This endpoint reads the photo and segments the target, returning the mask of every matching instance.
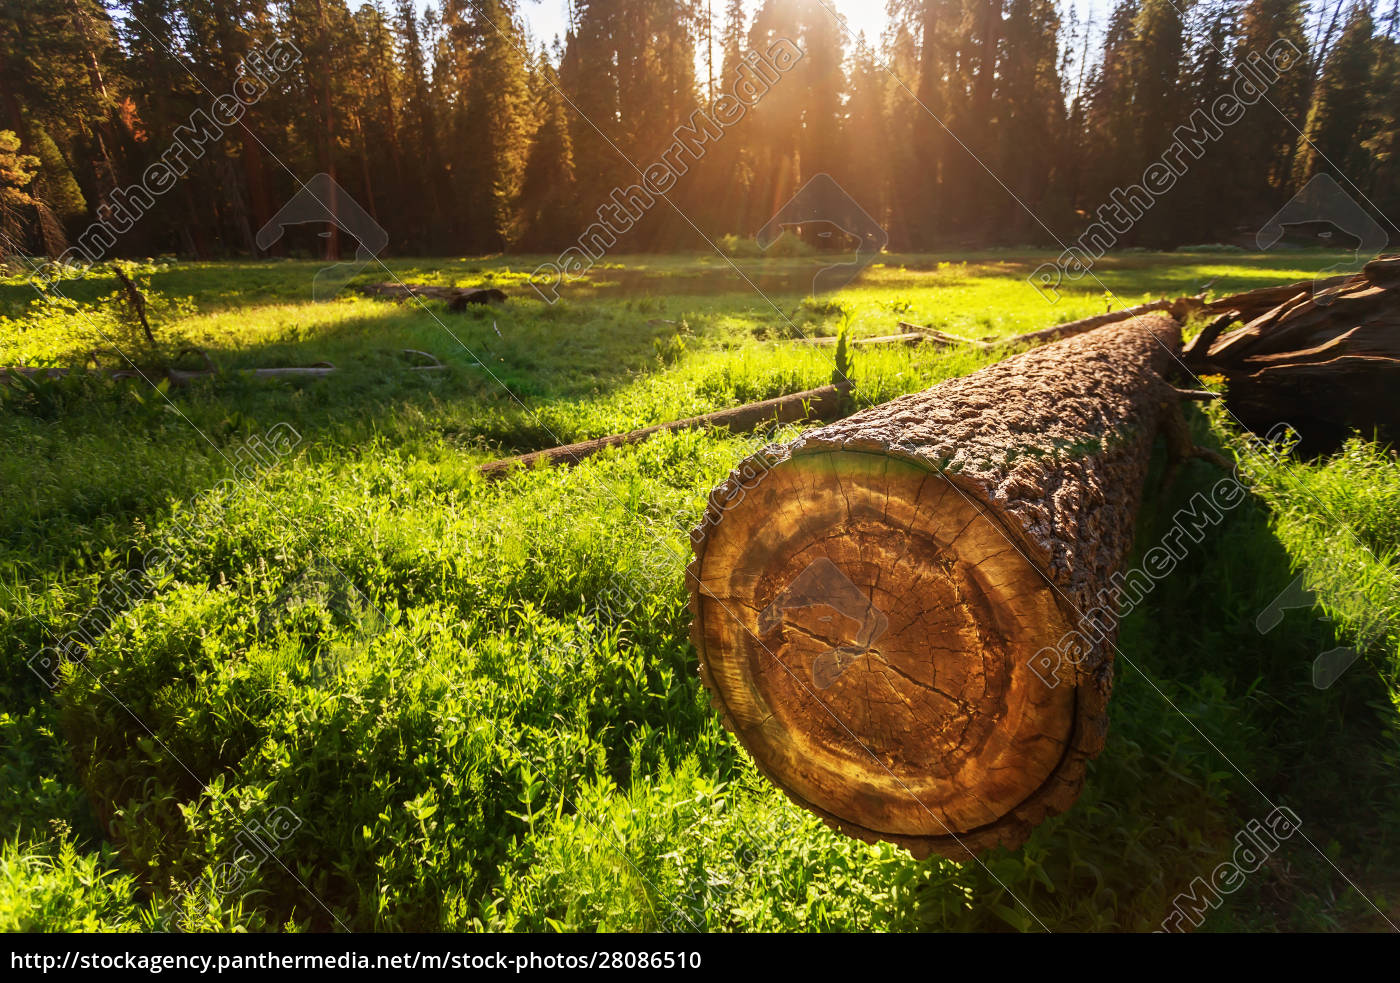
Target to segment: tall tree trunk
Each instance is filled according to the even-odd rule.
[[[82,10],[77,0],[69,0],[69,7],[75,31],[83,42],[83,53],[90,86],[100,105],[108,107],[101,120],[91,126],[90,132],[98,153],[98,160],[95,166],[99,205],[106,203],[117,186],[117,178],[110,148],[119,146],[114,123],[115,111],[108,106],[110,101],[97,56],[95,42],[86,12]]]
[[[21,104],[16,93],[8,81],[4,52],[0,50],[0,101],[3,105],[10,128],[20,140],[20,153],[34,154],[33,141],[26,126]]]
[[[997,53],[1002,23],[1003,0],[983,0],[977,73],[974,85],[972,125],[968,146],[976,157],[967,173],[972,176],[972,191],[977,192],[966,196],[966,200],[973,211],[965,217],[966,228],[977,228],[977,242],[983,243],[990,239],[993,229],[1002,223],[1006,192],[987,171],[984,163],[992,160],[991,150],[995,145],[996,135],[993,130],[993,98],[997,67]]]
[[[327,223],[323,258],[329,261],[340,260],[340,241],[338,187],[336,180],[334,153],[334,117],[330,87],[330,41],[324,6],[321,0],[316,0],[315,8],[316,12],[317,50],[327,63],[318,66],[320,81],[313,91],[317,92],[318,111],[320,118],[320,130],[318,141],[322,171],[329,176],[327,208],[332,219]]]
[[[374,195],[367,144],[361,118],[357,112],[353,116],[359,141],[361,172],[365,209],[377,222],[378,216]]]
[[[271,217],[273,212],[267,186],[266,170],[261,142],[252,126],[250,106],[238,122],[242,187],[234,185],[229,191],[239,200],[246,247],[255,257],[258,252],[255,240],[256,230],[262,228]],[[214,0],[215,31],[222,63],[222,91],[231,91],[238,77],[237,64],[247,53],[247,34],[238,30],[226,0]],[[273,249],[280,252],[280,239]]]

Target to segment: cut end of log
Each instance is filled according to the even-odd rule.
[[[1046,579],[1012,544],[1011,532],[971,494],[944,475],[895,458],[859,452],[798,454],[778,463],[730,514],[705,528],[706,547],[695,565],[695,641],[706,681],[720,710],[763,770],[797,800],[850,835],[899,842],[921,857],[935,851],[957,857],[1023,834],[1015,814],[1043,791],[1065,756],[1075,725],[1075,688],[1047,686],[1030,667],[1035,654],[1071,630]]]

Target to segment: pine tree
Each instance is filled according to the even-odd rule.
[[[43,123],[35,120],[25,114],[25,127],[30,136],[35,155],[40,162],[39,174],[35,182],[36,193],[71,230],[87,215],[87,202],[69,163]]]
[[[353,71],[347,85],[348,113],[353,124],[356,149],[360,162],[360,182],[364,206],[375,219],[390,228],[391,241],[400,239],[402,232],[394,219],[401,215],[400,204],[404,180],[403,155],[400,143],[400,127],[402,79],[394,58],[394,33],[382,5],[366,3],[354,12]]]
[[[829,172],[886,226],[893,248],[1071,239],[1096,219],[1114,189],[1138,182],[1196,110],[1212,107],[1280,39],[1305,54],[1310,31],[1316,54],[1287,69],[1227,132],[1210,163],[1194,164],[1117,243],[1167,244],[1225,236],[1253,226],[1314,173],[1342,173],[1380,211],[1395,213],[1400,182],[1400,2],[1379,0],[1115,0],[1097,59],[1087,55],[1091,31],[1061,19],[1057,0],[893,0],[880,46],[856,45],[819,0],[570,0],[568,31],[551,58],[529,52],[517,0],[393,0],[261,0],[0,0],[0,121],[40,163],[24,193],[49,202],[74,233],[165,153],[176,130],[232,85],[245,53],[277,36],[290,38],[303,53],[300,64],[203,153],[120,239],[117,252],[148,253],[171,248],[198,256],[250,251],[253,233],[309,174],[326,170],[389,230],[394,248],[405,252],[564,248],[676,140],[676,130],[733,83],[746,50],[764,52],[780,37],[800,44],[801,61],[684,168],[673,188],[626,231],[625,249],[692,247],[726,232],[749,234],[816,172]],[[49,250],[64,239],[59,221],[25,210],[25,242]],[[303,229],[284,240],[292,249],[318,241]]]
[[[754,163],[749,143],[755,129],[752,119],[748,115],[727,129],[723,140],[709,152],[702,174],[697,175],[697,188],[701,201],[696,217],[710,238],[714,238],[730,233],[749,234],[763,219],[751,218]],[[747,21],[742,0],[728,0],[720,46],[721,56],[715,87],[716,94],[730,92],[739,75],[740,60],[744,52]]]
[[[454,163],[458,200],[463,204],[466,223],[462,247],[477,251],[500,251],[516,236],[516,211],[532,128],[531,99],[527,80],[525,40],[513,4],[505,0],[474,0],[466,5],[449,4],[448,9],[457,8],[465,30],[456,37],[467,46],[465,81],[459,93],[463,108],[463,125],[457,134],[459,154]]]
[[[1010,192],[992,200],[1001,206],[989,215],[988,235],[1010,244],[1049,238],[1043,224],[1064,227],[1070,207],[1066,196],[1056,191],[1065,178],[1066,119],[1059,65],[1059,14],[1052,0],[1010,0],[1002,32],[996,95],[997,143],[993,165]]]
[[[1169,203],[1164,203],[1176,218],[1174,230],[1177,237],[1192,237],[1204,243],[1229,236],[1237,205],[1233,198],[1233,179],[1229,164],[1227,136],[1225,145],[1210,150],[1220,159],[1192,169],[1180,183]],[[1237,10],[1233,0],[1215,0],[1200,5],[1199,17],[1193,30],[1189,71],[1185,86],[1190,105],[1209,110],[1230,91],[1234,82],[1229,52],[1234,48]]]
[[[445,124],[429,81],[427,69],[427,40],[423,32],[427,25],[420,21],[413,0],[398,0],[397,29],[400,41],[400,59],[405,89],[403,140],[405,145],[416,149],[404,161],[408,187],[418,190],[408,204],[407,216],[416,233],[409,241],[411,248],[430,251],[444,246],[447,240],[444,218],[452,216],[454,203],[448,180],[448,169],[444,158],[442,136]]]
[[[576,181],[567,106],[558,82],[557,72],[542,53],[537,59],[532,77],[533,115],[540,123],[530,147],[521,183],[519,225],[522,232],[516,245],[527,250],[546,250],[554,244],[565,240],[570,230],[576,228]]]
[[[569,118],[580,202],[580,225],[593,221],[592,209],[604,204],[613,188],[626,188],[639,179],[635,166],[643,166],[634,148],[628,146],[623,117],[618,41],[625,12],[615,0],[572,0],[572,22],[574,27],[566,39],[565,53],[558,75],[572,111]],[[571,235],[577,235],[583,228],[575,228]],[[622,52],[624,59],[634,52]]]
[[[753,200],[765,204],[769,214],[755,214],[757,225],[767,221],[774,209],[793,195],[806,181],[819,173],[837,171],[837,181],[846,159],[841,147],[839,93],[845,89],[842,67],[842,30],[834,23],[829,12],[814,0],[766,0],[757,11],[749,35],[749,48],[762,54],[782,40],[797,44],[804,56],[765,92],[759,105],[750,111],[749,129],[755,158]],[[827,243],[821,235],[830,229],[803,229],[813,242]]]
[[[951,133],[943,165],[941,219],[943,229],[959,242],[978,243],[993,233],[997,217],[1003,213],[1008,194],[999,184],[990,164],[993,148],[998,144],[995,87],[1005,0],[965,0],[962,17],[946,33],[948,82],[944,122]]]
[[[1252,58],[1267,61],[1268,49],[1286,41],[1302,57],[1273,84],[1230,130],[1225,143],[1234,161],[1238,210],[1244,223],[1255,223],[1280,205],[1291,192],[1291,168],[1298,136],[1305,124],[1311,75],[1303,0],[1250,0],[1242,12],[1233,69],[1238,74]]]
[[[1341,178],[1364,174],[1368,169],[1368,154],[1362,145],[1372,137],[1368,86],[1374,69],[1373,23],[1368,3],[1354,2],[1341,35],[1329,54],[1315,88],[1305,128],[1299,139],[1293,165],[1294,188],[1300,188],[1317,173],[1328,173]]]
[[[884,227],[889,221],[889,194],[891,150],[889,121],[886,114],[888,75],[876,63],[876,55],[861,32],[851,54],[848,76],[849,93],[843,129],[846,156],[840,172],[842,184],[872,217]]]
[[[205,103],[213,98],[209,93],[224,94],[233,91],[244,58],[262,37],[270,15],[265,0],[186,0],[181,6],[184,41]],[[268,221],[273,211],[264,148],[257,120],[268,107],[256,102],[246,110],[230,135],[230,143],[237,141],[239,166],[234,166],[229,157],[233,147],[221,144],[207,163],[214,169],[212,185],[216,190],[221,213],[227,216],[233,228],[227,230],[231,243],[253,252],[255,231]]]
[[[929,0],[916,11],[906,11],[895,20],[884,53],[887,75],[884,114],[888,127],[890,181],[887,231],[892,249],[909,250],[940,241],[943,235],[940,210],[943,154],[947,135],[940,119],[944,112],[943,96],[945,88],[937,53],[935,10],[944,0]],[[912,87],[906,80],[915,79]]]
[[[324,228],[323,259],[340,260],[343,245],[339,220],[341,205],[336,191],[342,177],[342,128],[340,89],[347,72],[342,66],[344,48],[337,42],[351,32],[344,28],[342,18],[348,21],[348,11],[341,0],[287,0],[285,7],[285,26],[301,54],[296,70],[305,99],[301,122],[302,132],[311,148],[315,169],[331,177],[332,198],[325,203],[332,217]]]
[[[641,172],[674,142],[673,131],[701,107],[695,72],[696,35],[700,12],[693,0],[636,0],[630,4],[611,0],[573,0],[575,30],[570,35],[559,75],[572,107],[572,135],[584,224],[597,221],[596,209],[606,205],[615,190],[622,191],[640,182]],[[686,172],[665,195],[672,204],[658,203],[626,230],[628,248],[698,246],[692,215],[704,211],[706,180],[687,164]]]
[[[47,204],[72,234],[88,213],[88,201],[81,182],[85,182],[94,198],[99,192],[101,173],[90,166],[95,157],[88,142],[91,134],[100,126],[110,107],[102,102],[93,88],[91,70],[99,56],[95,37],[85,41],[74,25],[75,15],[85,20],[96,15],[82,0],[2,0],[0,10],[0,124],[18,136],[21,154],[38,158],[40,164],[28,188],[34,198]],[[62,231],[56,222],[35,229],[48,252],[61,247]]]
[[[1370,101],[1365,131],[1370,134],[1362,143],[1369,156],[1367,171],[1363,179],[1367,196],[1389,229],[1392,246],[1400,241],[1400,3],[1396,3],[1381,24],[1384,29],[1372,38],[1375,52],[1373,74],[1367,85]]]
[[[1134,24],[1133,57],[1129,72],[1130,82],[1131,156],[1122,162],[1127,166],[1119,175],[1119,184],[1139,183],[1150,162],[1157,160],[1172,145],[1176,128],[1186,125],[1195,106],[1188,100],[1189,64],[1186,47],[1185,5],[1173,0],[1143,0]],[[1165,247],[1189,232],[1189,221],[1176,205],[1195,171],[1203,171],[1211,165],[1203,159],[1193,163],[1183,158],[1189,169],[1176,186],[1150,208],[1130,228],[1121,242]],[[1219,148],[1206,147],[1203,154],[1219,154]]]
[[[29,189],[40,165],[38,157],[20,152],[21,141],[13,131],[0,129],[0,260],[8,260],[12,257],[26,255],[30,250],[28,241],[35,209],[43,206],[31,194]]]

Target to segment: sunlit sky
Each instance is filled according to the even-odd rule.
[[[568,0],[518,0],[519,9],[534,43],[552,46],[556,37],[562,38],[568,28]],[[878,45],[887,20],[885,0],[822,0],[844,18],[852,35],[863,32],[870,43]],[[1059,0],[1061,11],[1067,20],[1072,10],[1080,26],[1089,24],[1096,37],[1101,34],[1116,0]],[[716,33],[722,29],[726,0],[710,0]],[[743,0],[750,15],[761,5],[762,0]],[[1315,23],[1320,4],[1313,2],[1310,6]],[[421,10],[436,0],[415,0]],[[1091,63],[1096,59],[1092,45],[1088,56]],[[698,53],[698,61],[703,62],[703,53]],[[357,0],[349,0],[353,7]]]
[[[539,40],[550,41],[557,35],[563,35],[567,27],[567,0],[523,0],[521,7],[522,13],[532,34]],[[876,40],[883,29],[886,20],[884,0],[824,0],[827,4],[834,7],[847,21],[853,32],[864,31],[868,39]],[[726,0],[710,0],[717,33],[723,24]],[[760,5],[762,0],[746,0],[746,6],[751,15]]]
[[[563,37],[568,25],[568,0],[519,0],[519,6],[529,32],[535,41],[551,44],[556,37]],[[877,43],[886,23],[886,9],[884,0],[823,0],[845,19],[853,35],[863,31],[870,43]],[[1103,24],[1115,0],[1061,0],[1062,9],[1073,7],[1082,22],[1092,14],[1096,26]],[[726,0],[710,0],[717,31],[722,27]],[[745,5],[751,16],[763,0],[745,0]],[[430,5],[434,0],[415,0],[420,10]],[[357,6],[356,0],[350,0],[351,6]]]
[[[854,38],[862,32],[868,43],[878,46],[887,21],[885,0],[821,0],[845,20],[849,31],[847,49],[852,51]],[[568,28],[568,0],[520,0],[520,9],[529,33],[536,44],[543,42],[552,48],[555,37],[563,37]],[[1095,36],[1099,35],[1116,0],[1060,0],[1062,14],[1067,18],[1072,8],[1080,25],[1090,23]],[[710,0],[716,34],[722,30],[726,0]],[[762,0],[744,0],[750,16],[761,6]],[[697,68],[704,64],[704,52],[697,52]],[[720,59],[717,47],[713,54],[717,65]],[[1094,55],[1091,49],[1089,60],[1093,63]],[[714,44],[720,43],[717,35]]]
[[[844,18],[853,34],[863,32],[871,43],[877,43],[886,23],[886,10],[884,0],[823,0]],[[538,40],[551,42],[556,35],[562,36],[567,29],[567,0],[522,0],[521,9],[531,34]],[[1113,0],[1070,0],[1068,5],[1077,8],[1081,21],[1093,11],[1096,23],[1102,24],[1106,19],[1106,14],[1113,4]],[[710,0],[717,32],[724,19],[725,0]],[[760,5],[761,0],[744,0],[751,15]]]

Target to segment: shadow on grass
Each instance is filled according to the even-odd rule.
[[[1251,496],[1221,518],[1122,623],[1107,749],[1093,765],[1086,792],[1071,813],[1040,828],[1017,860],[1037,858],[1051,870],[1057,894],[1040,899],[1054,911],[1066,892],[1100,896],[1113,916],[1097,927],[1156,930],[1183,892],[1217,899],[1218,907],[1206,907],[1205,930],[1388,929],[1372,902],[1394,920],[1400,836],[1400,787],[1393,777],[1400,754],[1400,721],[1374,666],[1362,659],[1328,690],[1312,684],[1312,661],[1339,641],[1314,610],[1289,611],[1282,626],[1263,635],[1255,621],[1294,578],[1290,556],[1274,534],[1264,507]],[[1172,489],[1157,489],[1160,461],[1143,508],[1131,568],[1139,567],[1146,551],[1165,541],[1176,524],[1223,475],[1201,462],[1192,463]],[[1289,838],[1232,892],[1200,891],[1196,878],[1209,882],[1216,865],[1229,860],[1247,823],[1264,820],[1276,806],[1288,806],[1302,819],[1302,833]],[[1122,857],[1110,867],[1104,855]]]

